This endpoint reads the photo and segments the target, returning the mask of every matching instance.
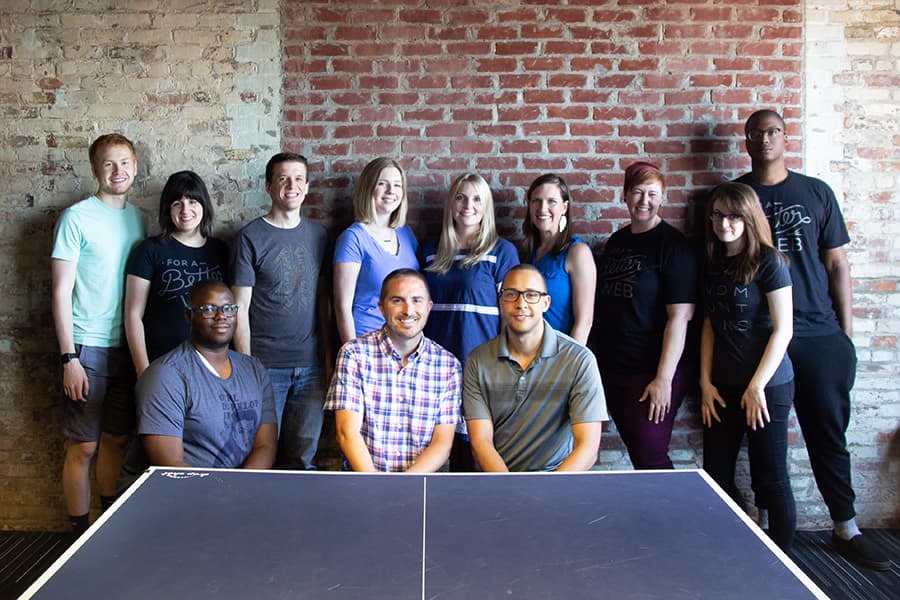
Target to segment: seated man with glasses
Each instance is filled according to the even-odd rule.
[[[523,264],[511,269],[504,278],[500,294],[500,311],[504,327],[499,336],[475,349],[469,356],[464,372],[463,397],[466,420],[475,458],[484,471],[589,471],[597,459],[601,435],[602,421],[608,420],[604,394],[596,361],[592,352],[569,337],[552,329],[543,318],[551,302],[543,277],[533,265]]]
[[[153,361],[138,381],[136,392],[139,422],[138,428],[150,465],[268,469],[274,463],[277,445],[274,399],[271,384],[266,370],[258,359],[228,349],[234,335],[238,307],[229,288],[220,281],[203,280],[194,286],[188,296],[189,305],[185,317],[191,325],[190,338],[170,352]]]

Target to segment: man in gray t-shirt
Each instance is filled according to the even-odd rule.
[[[138,430],[150,463],[154,465],[226,468],[270,468],[275,460],[276,438],[274,400],[267,372],[258,359],[229,350],[239,309],[228,287],[220,282],[207,280],[196,284],[190,293],[187,317],[191,325],[191,338],[153,362],[142,375],[136,389],[139,421]]]
[[[468,430],[476,460],[484,471],[589,471],[597,460],[603,421],[607,420],[606,405],[596,360],[591,352],[571,338],[552,329],[542,317],[551,303],[542,275],[531,265],[523,264],[511,269],[504,279],[500,293],[500,310],[505,327],[499,336],[475,349],[469,356],[464,373],[463,398]]]
[[[323,365],[331,365],[331,348],[328,312],[329,294],[326,283],[328,235],[323,226],[301,216],[301,209],[308,190],[308,167],[306,158],[299,154],[281,153],[270,158],[266,168],[265,185],[272,202],[269,212],[246,225],[237,235],[232,246],[230,277],[236,302],[245,307],[238,316],[234,344],[235,350],[259,358],[268,370],[275,397],[279,442],[278,465],[292,469],[312,469],[322,427],[326,377]]]

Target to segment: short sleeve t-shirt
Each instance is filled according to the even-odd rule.
[[[793,284],[794,337],[804,337],[828,335],[841,330],[830,298],[828,277],[820,255],[820,251],[837,248],[849,243],[850,238],[834,193],[828,185],[822,181],[790,170],[785,181],[770,186],[755,183],[749,173],[735,180],[749,185],[756,191],[771,227],[775,247],[787,255],[790,261],[790,273]]]
[[[391,254],[384,250],[365,229],[361,223],[354,223],[338,236],[335,246],[334,263],[359,263],[360,267],[353,298],[352,312],[356,336],[377,330],[385,323],[378,306],[382,282],[389,273],[400,268],[408,268],[418,270],[419,265],[416,255],[418,243],[410,227],[405,225],[396,230],[399,246],[397,254]]]
[[[172,237],[164,239],[153,237],[143,241],[132,254],[127,267],[127,274],[149,281],[150,285],[143,321],[149,360],[152,361],[169,351],[189,337],[190,327],[184,317],[188,305],[187,294],[196,282],[203,280],[225,281],[228,257],[228,249],[225,243],[215,238],[208,238],[203,247],[188,247]]]
[[[267,368],[293,368],[318,366],[317,295],[320,274],[327,265],[327,233],[323,226],[304,217],[296,227],[289,229],[276,227],[261,217],[252,221],[239,232],[233,244],[230,263],[231,285],[253,288],[249,314],[251,334],[251,353],[262,361]]]
[[[142,435],[159,435],[183,438],[184,461],[191,466],[215,468],[238,468],[251,453],[260,424],[275,424],[274,396],[267,372],[258,359],[232,351],[227,351],[232,364],[232,375],[227,379],[221,378],[210,370],[187,340],[150,365],[139,380],[136,390],[139,420],[138,433]]]
[[[124,344],[123,310],[126,261],[134,246],[146,236],[145,222],[139,210],[127,202],[122,210],[110,207],[93,195],[64,210],[55,228],[51,258],[77,263],[72,299],[73,337],[76,344],[100,347],[118,347]]]
[[[590,345],[595,352],[601,369],[624,373],[655,373],[661,356],[664,331],[668,319],[666,307],[670,304],[696,304],[698,300],[698,265],[697,257],[685,238],[679,231],[663,220],[654,229],[635,235],[629,226],[619,230],[610,237],[598,261],[595,313]]]
[[[711,323],[714,335],[712,375],[713,384],[743,389],[748,385],[760,362],[772,332],[773,327],[766,294],[792,285],[787,266],[774,251],[765,250],[763,260],[753,280],[747,285],[737,283],[734,278],[734,258],[723,257],[708,264],[704,280],[704,304],[705,312]],[[778,368],[767,385],[776,386],[793,380],[792,366],[786,352]]]

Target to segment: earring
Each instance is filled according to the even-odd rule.
[[[560,233],[564,232],[565,229],[567,224],[567,218],[565,214],[560,217],[560,218],[558,226],[558,229]]]

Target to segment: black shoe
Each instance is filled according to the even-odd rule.
[[[832,532],[832,544],[837,551],[845,558],[864,567],[879,571],[888,571],[891,567],[891,561],[881,554],[876,547],[865,538],[861,533],[848,540],[841,539],[835,532]]]

